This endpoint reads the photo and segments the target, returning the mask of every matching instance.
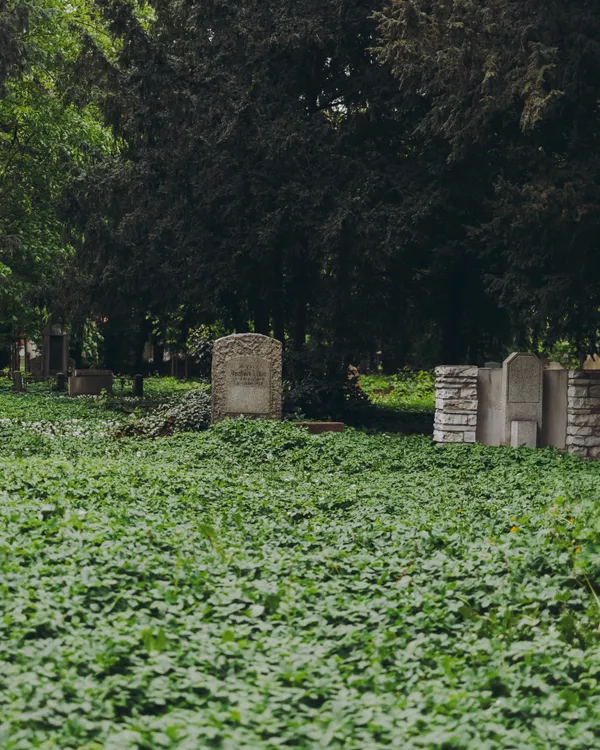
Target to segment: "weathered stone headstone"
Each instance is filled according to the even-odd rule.
[[[543,371],[541,363],[534,354],[526,353],[513,353],[503,362],[503,380],[502,384],[504,436],[504,443],[508,445],[528,445],[532,447],[537,447],[541,433],[543,414]],[[513,422],[534,424],[520,424],[513,428]]]
[[[13,390],[16,392],[23,392],[22,375],[20,371],[15,370],[13,373]]]
[[[68,380],[68,390],[69,396],[92,395],[100,395],[103,391],[112,392],[114,376],[111,370],[74,370],[73,374]]]
[[[214,341],[212,360],[212,421],[216,422],[228,418],[233,418],[242,416],[277,420],[281,419],[282,401],[282,345],[280,341],[258,334],[236,334]]]
[[[137,374],[134,378],[134,384],[133,393],[136,398],[142,398],[143,396],[144,382],[143,375]]]
[[[44,340],[42,353],[43,369],[43,377],[48,378],[56,375],[60,372],[67,372],[69,368],[69,335],[59,326],[52,325],[44,328]]]

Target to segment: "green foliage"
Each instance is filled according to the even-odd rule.
[[[120,431],[122,435],[145,437],[149,438],[162,437],[179,432],[198,432],[208,428],[211,420],[211,402],[210,395],[203,389],[190,390],[177,402],[169,406],[164,404],[145,416],[134,420]]]
[[[292,425],[244,420],[221,423],[207,431],[145,442],[99,435],[51,437],[19,426],[24,402],[54,418],[107,413],[87,400],[31,393],[24,396],[3,394],[0,403],[7,420],[0,422],[0,742],[8,750],[35,747],[135,750],[215,748],[466,748],[551,748],[585,750],[598,744],[600,634],[598,524],[600,466],[549,450],[517,450],[462,446],[435,447],[429,439],[347,433],[312,436]]]
[[[67,7],[60,0],[38,0],[31,4],[15,4],[23,18],[13,31],[19,50],[19,64],[10,68],[12,75],[5,80],[0,96],[0,319],[0,345],[5,344],[15,330],[38,331],[46,309],[52,302],[57,314],[65,311],[65,289],[73,272],[73,249],[61,213],[64,193],[74,170],[89,166],[101,153],[111,151],[110,139],[100,120],[100,113],[93,99],[69,76],[70,68],[81,48],[81,33],[93,34],[99,44],[103,44],[99,25],[86,0],[76,0]]]
[[[531,334],[548,344],[566,338],[574,343],[578,355],[596,348],[600,323],[600,268],[596,261],[596,239],[600,222],[599,155],[597,137],[600,115],[597,104],[600,93],[600,12],[593,2],[544,4],[537,0],[499,0],[493,3],[451,2],[444,0],[391,0],[377,16],[381,38],[378,59],[391,66],[405,96],[420,96],[421,105],[416,126],[421,136],[422,159],[432,177],[416,200],[440,238],[438,264],[455,275],[456,298],[450,321],[459,340],[469,328],[477,327],[466,288],[473,290],[473,273],[478,274],[507,312],[518,346]],[[489,338],[494,318],[484,309],[486,325]],[[496,338],[503,332],[495,326]]]
[[[432,372],[426,371],[415,371],[405,369],[392,376],[377,374],[361,376],[360,381],[363,389],[372,402],[378,406],[400,411],[419,412],[433,412],[435,408],[435,378]]]

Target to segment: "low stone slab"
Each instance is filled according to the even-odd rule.
[[[73,375],[68,380],[68,392],[69,396],[93,395],[100,395],[103,390],[110,392],[112,391],[114,377],[112,372],[107,370],[75,370]]]
[[[307,428],[310,434],[321,434],[329,432],[341,433],[344,432],[345,424],[340,422],[294,422],[293,424],[298,427],[302,427]]]

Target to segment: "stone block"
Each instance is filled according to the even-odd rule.
[[[587,437],[583,436],[575,436],[569,435],[566,440],[567,446],[573,445],[577,446],[590,447],[600,447],[600,438],[595,436],[591,436]]]
[[[467,420],[467,424],[470,426],[475,427],[477,424],[477,414],[471,414],[473,415],[468,415]]]
[[[449,432],[441,430],[435,430],[434,433],[434,441],[440,443],[463,443],[463,432]]]
[[[568,426],[583,426],[600,427],[600,415],[596,414],[591,414],[587,412],[577,413],[569,412],[568,419]]]
[[[588,395],[593,398],[600,398],[600,385],[591,385],[589,388],[589,393]]]
[[[578,446],[568,446],[568,452],[574,455],[578,456],[582,458],[588,458],[588,449],[584,447]]]
[[[460,399],[477,400],[477,389],[476,385],[472,386],[461,388],[460,393]]]
[[[476,442],[476,433],[473,431],[465,431],[463,435],[463,442],[472,444]]]
[[[568,409],[588,409],[596,407],[600,407],[600,398],[569,398],[568,403]]]
[[[569,425],[567,428],[567,436],[574,436],[587,437],[593,435],[593,428],[585,425],[585,427]]]
[[[538,441],[538,425],[536,421],[527,421],[515,420],[511,422],[511,438],[510,443],[512,447],[537,447]]]
[[[435,419],[436,423],[442,425],[468,425],[468,416],[465,414],[448,414],[444,412],[437,412]]]
[[[436,398],[436,408],[448,412],[472,413],[477,411],[478,402],[475,400],[460,399],[448,400]]]
[[[440,429],[444,431],[451,432],[463,432],[468,428],[468,424],[451,424],[439,421],[436,414],[436,418],[434,421],[434,429]]]
[[[75,370],[73,376],[69,377],[68,382],[68,395],[72,397],[86,395],[100,395],[103,391],[112,392],[114,377],[112,371],[102,370]]]
[[[436,390],[436,399],[446,400],[445,399],[451,400],[455,399],[460,398],[460,389],[452,389],[444,387]]]
[[[576,386],[569,386],[567,393],[569,399],[578,398],[584,398],[588,397],[589,393],[589,387],[581,385]]]
[[[435,368],[436,377],[477,377],[478,368],[475,366],[461,365],[459,366],[439,366]]]

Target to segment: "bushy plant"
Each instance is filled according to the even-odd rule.
[[[187,392],[182,398],[172,405],[162,404],[153,411],[140,418],[135,419],[119,430],[119,435],[134,437],[134,436],[151,438],[168,436],[178,432],[199,432],[209,427],[211,416],[211,400],[208,392],[200,389],[195,389]]]
[[[286,371],[289,377],[286,381],[284,391],[284,411],[289,414],[299,414],[316,419],[342,419],[351,420],[369,410],[369,399],[362,389],[359,375],[355,368],[349,367],[343,358],[324,350],[309,350],[304,354],[288,354],[286,358]]]

